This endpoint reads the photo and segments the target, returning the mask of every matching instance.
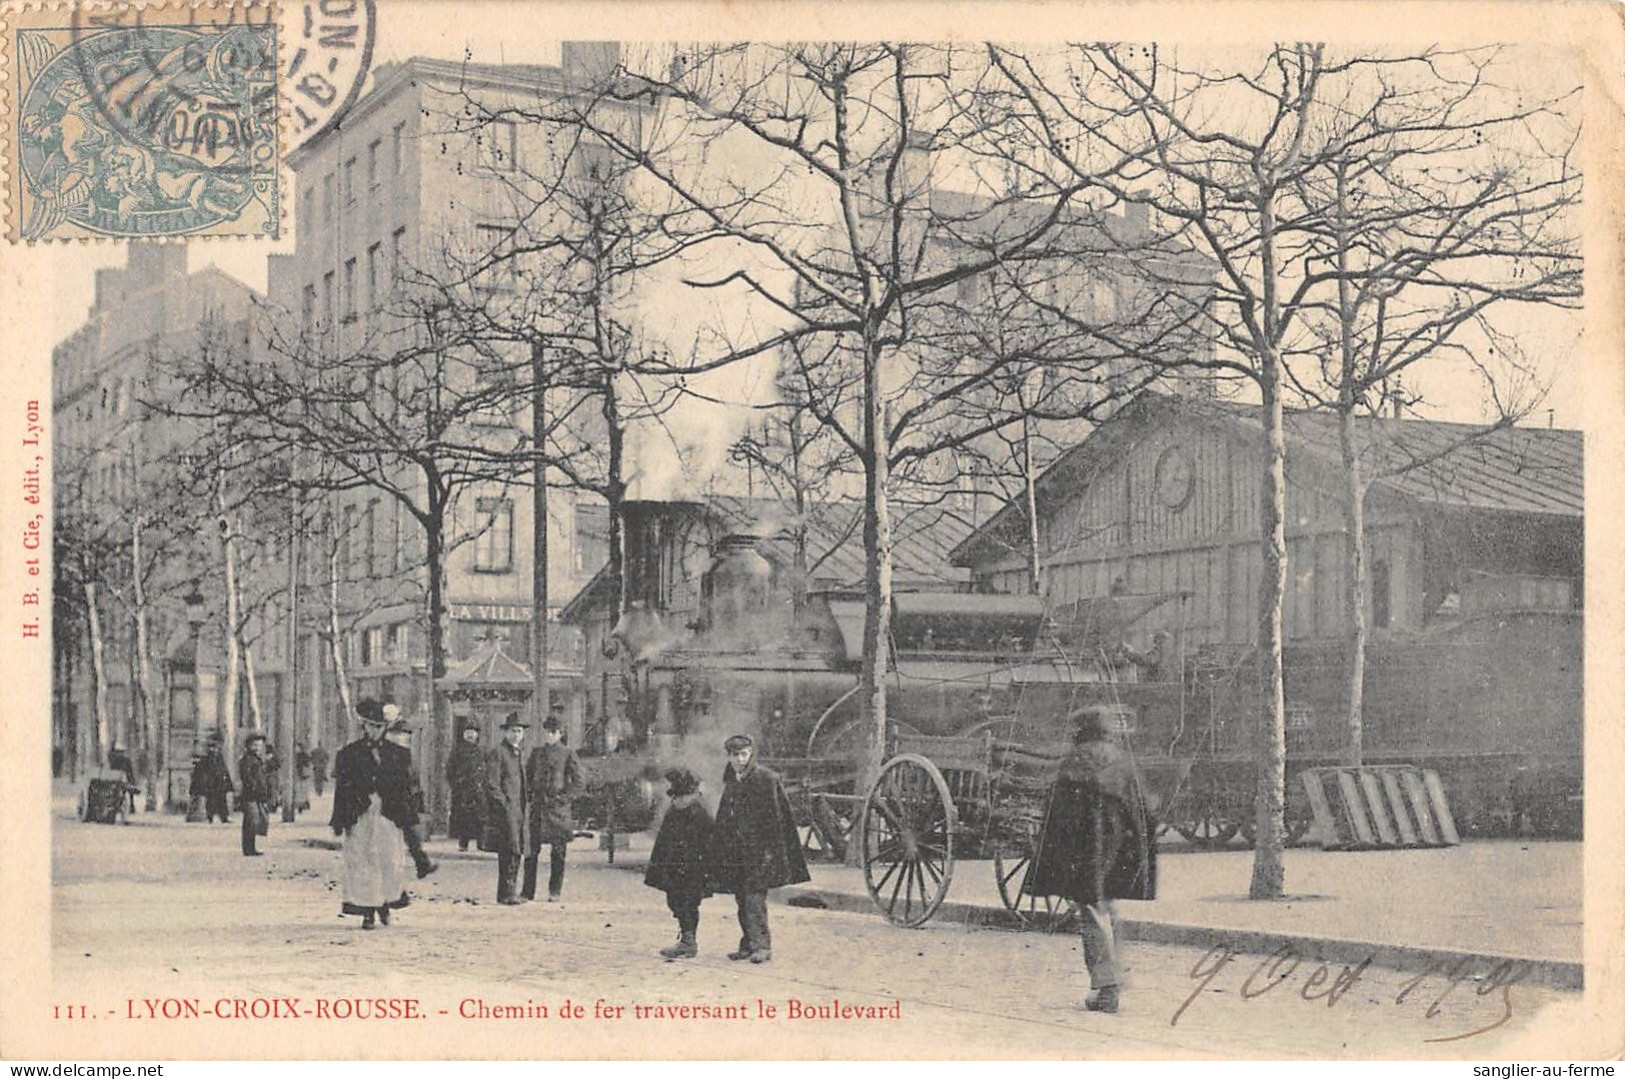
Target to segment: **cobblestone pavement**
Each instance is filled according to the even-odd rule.
[[[729,896],[708,900],[702,913],[700,959],[668,963],[653,954],[675,935],[660,895],[590,851],[575,852],[564,903],[509,908],[494,904],[495,858],[434,842],[441,872],[413,887],[417,898],[389,929],[368,933],[338,914],[338,855],[315,822],[274,826],[264,859],[244,859],[236,850],[238,828],[138,820],[124,828],[56,821],[52,1003],[81,1001],[97,1019],[46,1025],[53,1046],[91,1043],[100,1054],[148,1052],[155,1033],[173,1047],[229,1045],[257,1055],[463,1055],[1110,1056],[1393,1057],[1531,1055],[1554,1021],[1587,1008],[1582,996],[1516,983],[1516,971],[1471,970],[1420,978],[1372,967],[1351,976],[1343,967],[1144,944],[1131,945],[1125,1010],[1116,1017],[1086,1013],[1078,1006],[1088,987],[1076,938],[941,924],[906,932],[868,915],[774,906],[774,960],[761,966],[726,961],[737,931]],[[301,1001],[415,997],[427,1017],[413,1021],[139,1019],[173,998],[211,1011],[221,998],[299,997]],[[900,1019],[791,1018],[793,1005],[823,1005],[898,1005]],[[638,1005],[740,1005],[748,1018],[637,1019]],[[547,1007],[547,1019],[464,1018],[484,1005]],[[559,1018],[565,999],[586,1009],[580,1018]],[[598,1001],[625,1009],[615,1018],[594,1016]]]

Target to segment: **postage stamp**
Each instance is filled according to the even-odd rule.
[[[280,221],[277,22],[272,4],[250,0],[218,6],[170,5],[55,8],[11,13],[5,26],[10,57],[5,164],[10,183],[9,240],[30,243],[97,237],[141,239],[200,236],[277,236]]]

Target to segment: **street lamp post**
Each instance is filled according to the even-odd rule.
[[[198,729],[202,718],[201,695],[201,633],[206,617],[206,601],[200,590],[197,579],[193,579],[188,593],[182,598],[185,605],[185,616],[189,629],[192,657],[193,739],[192,752],[196,753]],[[166,721],[163,741],[161,747],[167,769],[170,744],[169,725]],[[192,792],[188,789],[188,802],[192,800]]]

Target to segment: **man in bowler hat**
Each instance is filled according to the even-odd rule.
[[[724,774],[724,788],[715,821],[713,890],[735,895],[742,935],[738,949],[728,955],[728,959],[766,963],[772,958],[766,903],[769,889],[810,880],[791,808],[779,776],[756,762],[753,740],[741,733],[726,740],[724,748],[730,758]]]
[[[522,746],[529,724],[516,713],[511,713],[502,725],[503,739],[489,754],[486,769],[486,792],[488,807],[482,848],[498,854],[498,877],[497,900],[504,905],[517,905],[526,901],[518,895],[520,863],[530,852],[530,817],[531,783]]]

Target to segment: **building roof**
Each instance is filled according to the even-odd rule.
[[[1365,474],[1373,489],[1442,509],[1489,513],[1545,515],[1578,519],[1583,517],[1583,435],[1576,430],[1514,426],[1493,428],[1482,425],[1364,415],[1357,417]],[[1147,390],[1061,456],[1035,481],[1040,500],[1079,475],[1087,476],[1102,452],[1110,453],[1117,427],[1146,418],[1226,424],[1255,437],[1263,430],[1258,404],[1183,398]],[[1331,412],[1291,409],[1284,415],[1289,460],[1310,460],[1323,466],[1340,467],[1337,415]],[[950,553],[954,565],[967,566],[977,560],[989,540],[1019,525],[1020,505],[1013,502],[1003,507]]]
[[[508,656],[503,649],[500,641],[490,640],[477,647],[469,657],[456,665],[440,680],[442,687],[450,690],[465,689],[530,688],[534,685],[532,672],[528,666]]]

